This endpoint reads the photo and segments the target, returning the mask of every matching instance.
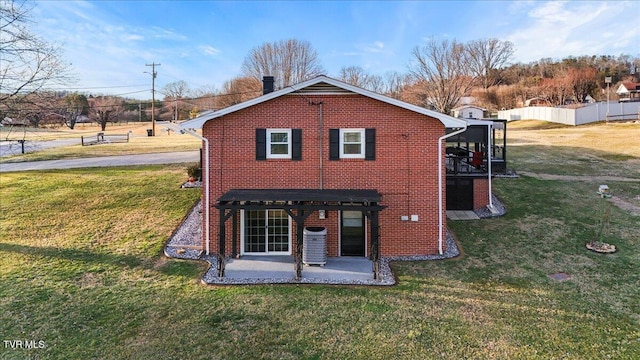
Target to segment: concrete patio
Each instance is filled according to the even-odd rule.
[[[323,266],[311,265],[304,265],[301,279],[295,280],[294,259],[292,255],[278,256],[261,255],[243,256],[239,258],[226,258],[225,277],[218,277],[218,258],[216,254],[205,255],[201,249],[202,233],[202,204],[200,202],[193,207],[185,220],[169,239],[165,247],[164,252],[167,257],[179,259],[199,260],[208,262],[210,266],[202,277],[202,283],[213,285],[285,284],[325,284],[348,285],[388,286],[396,284],[396,280],[389,265],[390,261],[411,261],[438,260],[456,257],[460,254],[452,234],[447,230],[446,243],[446,249],[443,254],[388,257],[382,257],[379,264],[380,279],[373,279],[373,262],[364,257],[327,257],[327,264]]]
[[[457,210],[456,210],[447,210],[446,213],[447,218],[451,220],[477,220],[481,218],[473,211]]]
[[[239,259],[228,259],[226,263],[225,272],[225,276],[229,278],[244,279],[257,279],[261,278],[280,279],[285,279],[289,280],[293,279],[295,274],[293,256],[244,256]],[[304,265],[302,273],[302,278],[307,278],[321,280],[335,279],[354,280],[373,280],[373,264],[369,259],[358,257],[329,257],[325,266],[315,265]]]
[[[244,256],[240,258],[227,258],[225,265],[225,276],[221,278],[217,276],[217,263],[214,259],[208,260],[212,265],[208,272],[203,276],[203,282],[210,284],[250,284],[273,283],[299,283],[332,284],[387,285],[391,285],[395,283],[387,262],[381,260],[381,279],[373,279],[373,262],[365,257],[328,257],[325,266],[315,265],[304,265],[301,280],[295,280],[294,260],[293,256]]]

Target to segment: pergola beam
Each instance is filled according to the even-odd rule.
[[[350,198],[345,198],[345,202],[339,201],[334,198],[328,201],[308,200],[295,201],[290,198],[286,200],[273,199],[268,201],[251,199],[244,200],[236,199],[227,201],[221,200],[212,206],[219,210],[219,243],[218,276],[224,278],[226,249],[226,223],[229,218],[233,217],[232,228],[232,252],[235,257],[237,250],[236,242],[237,236],[237,210],[264,210],[275,209],[284,210],[295,222],[297,227],[294,252],[295,262],[294,266],[295,277],[298,281],[302,276],[303,260],[303,249],[304,227],[305,221],[310,215],[319,210],[330,211],[348,210],[353,211],[360,211],[370,220],[371,244],[370,257],[374,264],[374,279],[379,279],[379,212],[387,207],[379,205],[375,202],[355,202]],[[330,194],[336,196],[335,192]],[[313,195],[318,195],[314,191]]]

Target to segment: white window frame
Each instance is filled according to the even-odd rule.
[[[340,150],[340,158],[358,158],[365,159],[365,128],[354,128],[352,129],[340,129],[340,139],[339,144]],[[357,144],[355,143],[345,143],[344,138],[344,133],[360,133],[360,154],[344,154],[344,144]]]
[[[292,159],[292,148],[291,129],[266,129],[266,159]],[[287,133],[287,154],[271,154],[271,148],[272,142],[271,141],[271,133]],[[278,144],[280,145],[285,143],[273,143],[274,144]]]
[[[268,224],[268,210],[258,210],[261,211],[266,211],[267,213],[266,217],[267,231],[265,247],[266,251],[264,252],[245,252],[245,225],[246,217],[245,210],[240,210],[240,255],[256,255],[260,256],[267,255],[292,255],[292,220],[291,216],[287,216],[288,220],[288,251],[284,252],[274,251],[268,251],[268,233],[269,229]],[[282,210],[280,209],[270,209],[273,210]]]

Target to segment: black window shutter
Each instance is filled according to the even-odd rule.
[[[292,129],[291,131],[292,143],[292,147],[291,145],[292,152],[291,156],[292,160],[302,160],[302,129]]]
[[[256,160],[266,160],[266,129],[256,129]]]
[[[365,129],[365,160],[375,160],[375,149],[376,133],[376,129],[372,128],[367,128],[369,129]]]
[[[338,129],[329,129],[329,159],[332,160],[339,160],[340,156],[340,130]]]

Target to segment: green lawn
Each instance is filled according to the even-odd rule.
[[[198,190],[178,189],[186,174],[184,165],[0,174],[0,336],[1,340],[44,341],[45,349],[13,349],[2,343],[0,359],[48,358],[57,359],[195,359],[200,358],[241,359],[433,359],[637,359],[640,352],[640,219],[613,206],[605,240],[615,244],[620,251],[609,256],[589,252],[583,246],[592,236],[604,200],[595,195],[598,183],[540,180],[528,177],[495,180],[495,191],[509,209],[506,217],[468,222],[448,222],[465,253],[460,259],[392,264],[399,283],[393,287],[370,287],[290,285],[207,287],[198,283],[205,266],[198,262],[167,260],[161,255],[163,243],[198,198]],[[640,193],[640,182],[608,183],[614,192],[620,185],[629,196]],[[525,144],[514,154],[513,163],[529,172]],[[572,278],[561,283],[549,278],[548,273],[567,272]],[[625,166],[629,159],[607,159],[607,167]],[[541,130],[514,129],[516,137]],[[543,149],[553,156],[553,145]],[[579,168],[569,175],[584,175]]]
[[[115,143],[105,143],[88,146],[80,146],[80,138],[95,140],[97,132],[101,132],[100,127],[93,124],[82,124],[72,130],[66,128],[52,129],[12,129],[0,128],[0,139],[15,140],[24,138],[27,140],[26,149],[36,141],[47,141],[61,139],[76,139],[78,145],[60,147],[45,149],[40,151],[3,157],[0,162],[16,162],[54,160],[77,158],[112,156],[133,154],[187,151],[196,151],[202,147],[202,141],[192,136],[173,132],[167,133],[165,125],[156,125],[156,137],[148,137],[145,130],[152,125],[148,123],[132,123],[125,125],[111,125],[106,128],[105,135],[122,135],[131,132],[129,142]]]

